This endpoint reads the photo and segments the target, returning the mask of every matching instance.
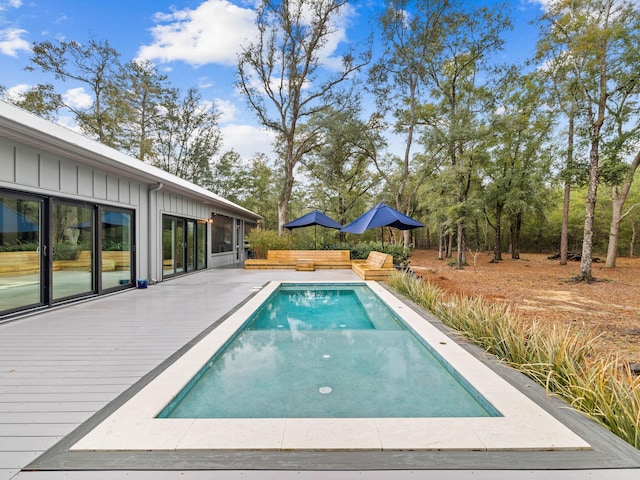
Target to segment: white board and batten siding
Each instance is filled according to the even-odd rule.
[[[129,209],[135,212],[135,241],[137,246],[136,269],[139,275],[158,279],[162,278],[162,215],[174,215],[200,221],[209,219],[214,212],[236,219],[243,227],[245,221],[256,223],[260,216],[215,194],[161,170],[16,107],[0,101],[0,187],[21,192]],[[212,268],[240,261],[232,251],[227,254],[213,254],[208,247],[208,267]]]

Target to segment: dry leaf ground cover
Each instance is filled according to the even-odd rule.
[[[504,261],[492,263],[492,253],[468,254],[468,266],[461,271],[449,265],[450,259],[438,261],[436,250],[417,250],[412,253],[410,266],[417,274],[448,292],[472,296],[482,296],[508,305],[524,321],[536,321],[551,326],[555,323],[588,329],[595,333],[594,348],[605,355],[616,354],[623,360],[632,363],[640,363],[640,258],[619,258],[615,268],[606,268],[603,263],[594,263],[592,272],[597,281],[589,284],[575,282],[571,279],[579,274],[580,262],[571,262],[563,267],[558,260],[549,260],[547,254],[522,254],[520,260],[512,260],[509,255],[503,255]]]

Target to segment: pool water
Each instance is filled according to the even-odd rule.
[[[220,352],[216,354],[157,417],[164,418],[327,418],[446,417],[477,417],[500,416],[498,412],[396,317],[366,285],[319,285],[283,284],[270,296]]]

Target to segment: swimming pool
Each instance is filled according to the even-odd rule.
[[[400,317],[394,314],[367,285],[357,284],[326,285],[300,284],[281,284],[257,310],[223,350],[216,353],[167,407],[159,414],[158,418],[333,418],[486,417],[500,415],[445,362],[410,331]]]
[[[417,311],[377,282],[365,282],[403,322],[441,357],[475,390],[501,413],[501,417],[314,418],[157,418],[158,414],[170,403],[211,358],[225,345],[282,283],[275,281],[264,286],[252,297],[233,311],[183,354],[74,444],[69,451],[168,451],[259,450],[282,451],[310,451],[449,450],[453,451],[576,450],[590,449],[589,444],[463,348],[459,344],[429,321],[429,316]]]

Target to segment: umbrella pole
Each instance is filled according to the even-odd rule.
[[[317,225],[314,225],[314,250],[317,250]]]
[[[384,250],[384,227],[381,227],[381,238],[382,250]]]

